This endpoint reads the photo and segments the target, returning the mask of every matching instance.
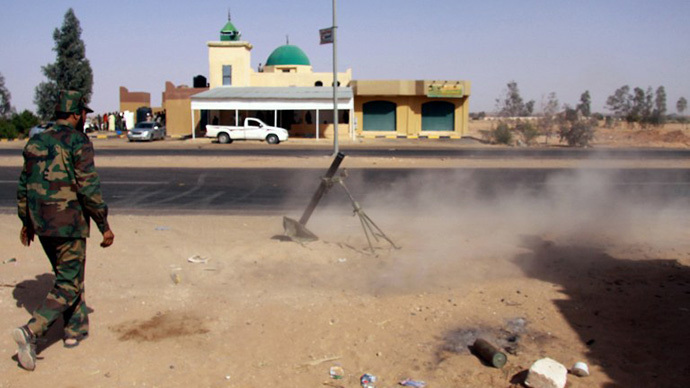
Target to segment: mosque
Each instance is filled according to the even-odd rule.
[[[196,76],[193,87],[177,86],[167,81],[162,97],[162,107],[153,110],[166,110],[167,134],[174,137],[202,137],[206,124],[241,125],[245,117],[256,117],[271,125],[276,125],[287,129],[293,138],[334,138],[334,101],[332,72],[314,72],[308,56],[302,49],[288,43],[275,49],[256,71],[251,66],[252,44],[241,39],[241,34],[228,17],[228,21],[220,32],[220,40],[208,42],[209,70],[208,84],[203,76]],[[352,69],[337,74],[338,139],[375,138],[459,138],[468,132],[470,81],[456,80],[352,80]],[[120,87],[120,111],[134,111],[143,106],[150,107],[150,94],[142,92],[130,92],[126,87]]]

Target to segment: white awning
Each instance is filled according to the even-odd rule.
[[[333,110],[333,87],[236,87],[226,86],[213,89],[191,96],[191,110],[329,110]],[[353,90],[348,87],[338,87],[338,110],[354,110]]]

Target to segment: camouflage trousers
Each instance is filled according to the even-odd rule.
[[[88,334],[88,313],[84,298],[84,278],[86,243],[86,238],[80,238],[40,237],[40,241],[46,254],[50,260],[55,276],[55,282],[52,289],[41,304],[34,312],[28,324],[29,328],[37,337],[41,337],[58,318],[62,315],[64,322],[65,337],[77,337]]]

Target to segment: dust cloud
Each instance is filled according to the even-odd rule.
[[[670,248],[687,237],[689,226],[687,198],[673,194],[674,187],[669,184],[649,185],[625,178],[626,170],[584,169],[554,171],[542,179],[520,178],[514,173],[495,174],[490,171],[483,176],[474,170],[435,171],[391,180],[382,190],[367,191],[360,176],[351,176],[347,181],[354,196],[372,219],[402,250],[389,249],[385,241],[378,241],[380,265],[375,271],[373,282],[381,289],[413,289],[421,285],[440,287],[455,285],[465,281],[509,278],[520,274],[520,269],[510,263],[511,259],[525,251],[522,241],[527,237],[563,244],[582,245],[606,250],[643,244],[661,249]],[[342,191],[335,186],[329,196],[340,196],[341,200],[331,200],[314,218],[310,226],[326,239],[337,240],[349,235],[348,242],[365,249],[367,245],[358,217],[351,217],[352,208]]]

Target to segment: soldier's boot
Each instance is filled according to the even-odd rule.
[[[77,305],[63,313],[63,318],[66,323],[64,330],[65,333],[63,345],[67,348],[73,348],[79,345],[80,342],[88,337],[89,323],[88,315],[89,309],[81,296]]]
[[[27,326],[22,326],[13,330],[12,335],[14,340],[18,346],[18,359],[21,366],[26,370],[33,371],[36,365],[36,350],[35,337],[30,331]]]

